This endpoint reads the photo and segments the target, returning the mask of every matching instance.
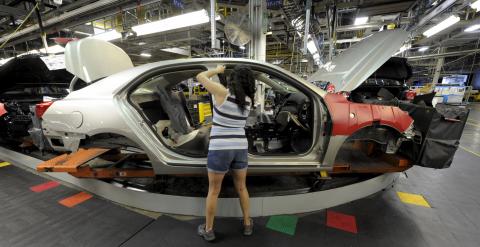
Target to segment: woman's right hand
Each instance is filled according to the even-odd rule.
[[[223,65],[217,65],[216,70],[218,74],[223,74],[225,70],[225,66]]]

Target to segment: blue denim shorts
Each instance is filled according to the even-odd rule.
[[[207,160],[207,167],[209,172],[222,173],[227,173],[230,169],[237,170],[246,169],[248,166],[248,149],[240,149],[238,150],[209,150]]]

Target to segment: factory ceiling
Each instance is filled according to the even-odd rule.
[[[476,1],[464,0],[425,0],[409,1],[387,0],[312,0],[309,30],[310,39],[318,51],[318,60],[309,51],[306,55],[302,49],[305,30],[305,17],[308,0],[268,0],[266,9],[267,61],[284,67],[300,75],[312,74],[316,69],[315,59],[321,64],[374,32],[384,29],[401,27],[412,32],[412,37],[405,50],[396,55],[408,57],[414,66],[414,79],[431,78],[438,58],[442,57],[446,60],[441,73],[468,73],[478,70],[480,61],[479,51],[480,31],[467,32],[464,30],[480,22],[480,13],[470,5]],[[122,33],[122,37],[112,41],[127,51],[136,64],[190,56],[197,57],[246,57],[248,49],[229,43],[224,32],[224,26],[228,17],[234,13],[248,15],[248,0],[220,0],[216,1],[217,25],[217,49],[212,49],[210,42],[210,25],[207,21],[194,26],[181,27],[154,34],[140,36],[132,35],[132,27],[186,13],[210,8],[210,1],[202,0],[75,0],[51,1],[44,0],[38,2],[38,10],[49,46],[64,45],[59,38],[77,39],[112,30]],[[41,48],[43,43],[40,37],[41,29],[38,16],[32,12],[37,1],[3,0],[0,4],[0,58],[10,57]],[[442,31],[428,38],[423,33],[451,16],[459,17],[459,21]]]

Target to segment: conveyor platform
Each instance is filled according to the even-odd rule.
[[[262,216],[310,212],[331,207],[362,198],[366,197],[392,185],[398,176],[398,173],[388,173],[354,184],[333,189],[315,192],[301,194],[281,196],[257,197],[251,198],[251,212],[252,216]],[[92,179],[78,178],[66,173],[61,173],[53,172],[45,174],[54,178],[81,188],[81,189],[118,203],[137,208],[150,211],[175,214],[201,216],[205,214],[205,197],[193,197],[169,195],[139,191],[117,186],[97,179]],[[35,170],[44,161],[17,152],[0,147],[0,159]],[[241,216],[241,210],[239,206],[237,198],[220,198],[217,210],[217,215],[222,217],[237,217]]]

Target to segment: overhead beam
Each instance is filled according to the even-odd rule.
[[[127,10],[132,9],[148,4],[159,2],[162,0],[141,0],[134,2],[127,0],[99,0],[99,1],[92,3],[54,17],[44,21],[45,32],[48,32],[61,30],[65,28],[71,27],[97,19],[109,16],[118,13],[118,9]],[[10,46],[19,43],[34,39],[39,35],[37,33],[40,27],[36,24],[25,28],[12,35],[11,40],[6,46]],[[8,35],[0,36],[0,43],[5,41]]]
[[[389,3],[385,4],[381,4],[367,7],[360,7],[359,14],[358,12],[357,16],[368,16],[381,15],[393,13],[396,13],[404,11],[408,9],[414,1],[401,1],[397,2]]]
[[[450,52],[435,54],[430,54],[426,55],[416,56],[407,57],[408,60],[411,61],[415,61],[429,59],[433,58],[446,57],[458,56],[467,54],[472,55],[473,55],[480,52],[480,49],[470,49],[472,50],[467,50]]]
[[[25,10],[17,8],[4,5],[0,5],[0,15],[4,15],[23,16],[27,14]]]
[[[416,26],[416,28],[422,27],[432,19],[438,15],[442,13],[456,2],[456,0],[446,0],[437,7],[431,11],[421,18]]]

